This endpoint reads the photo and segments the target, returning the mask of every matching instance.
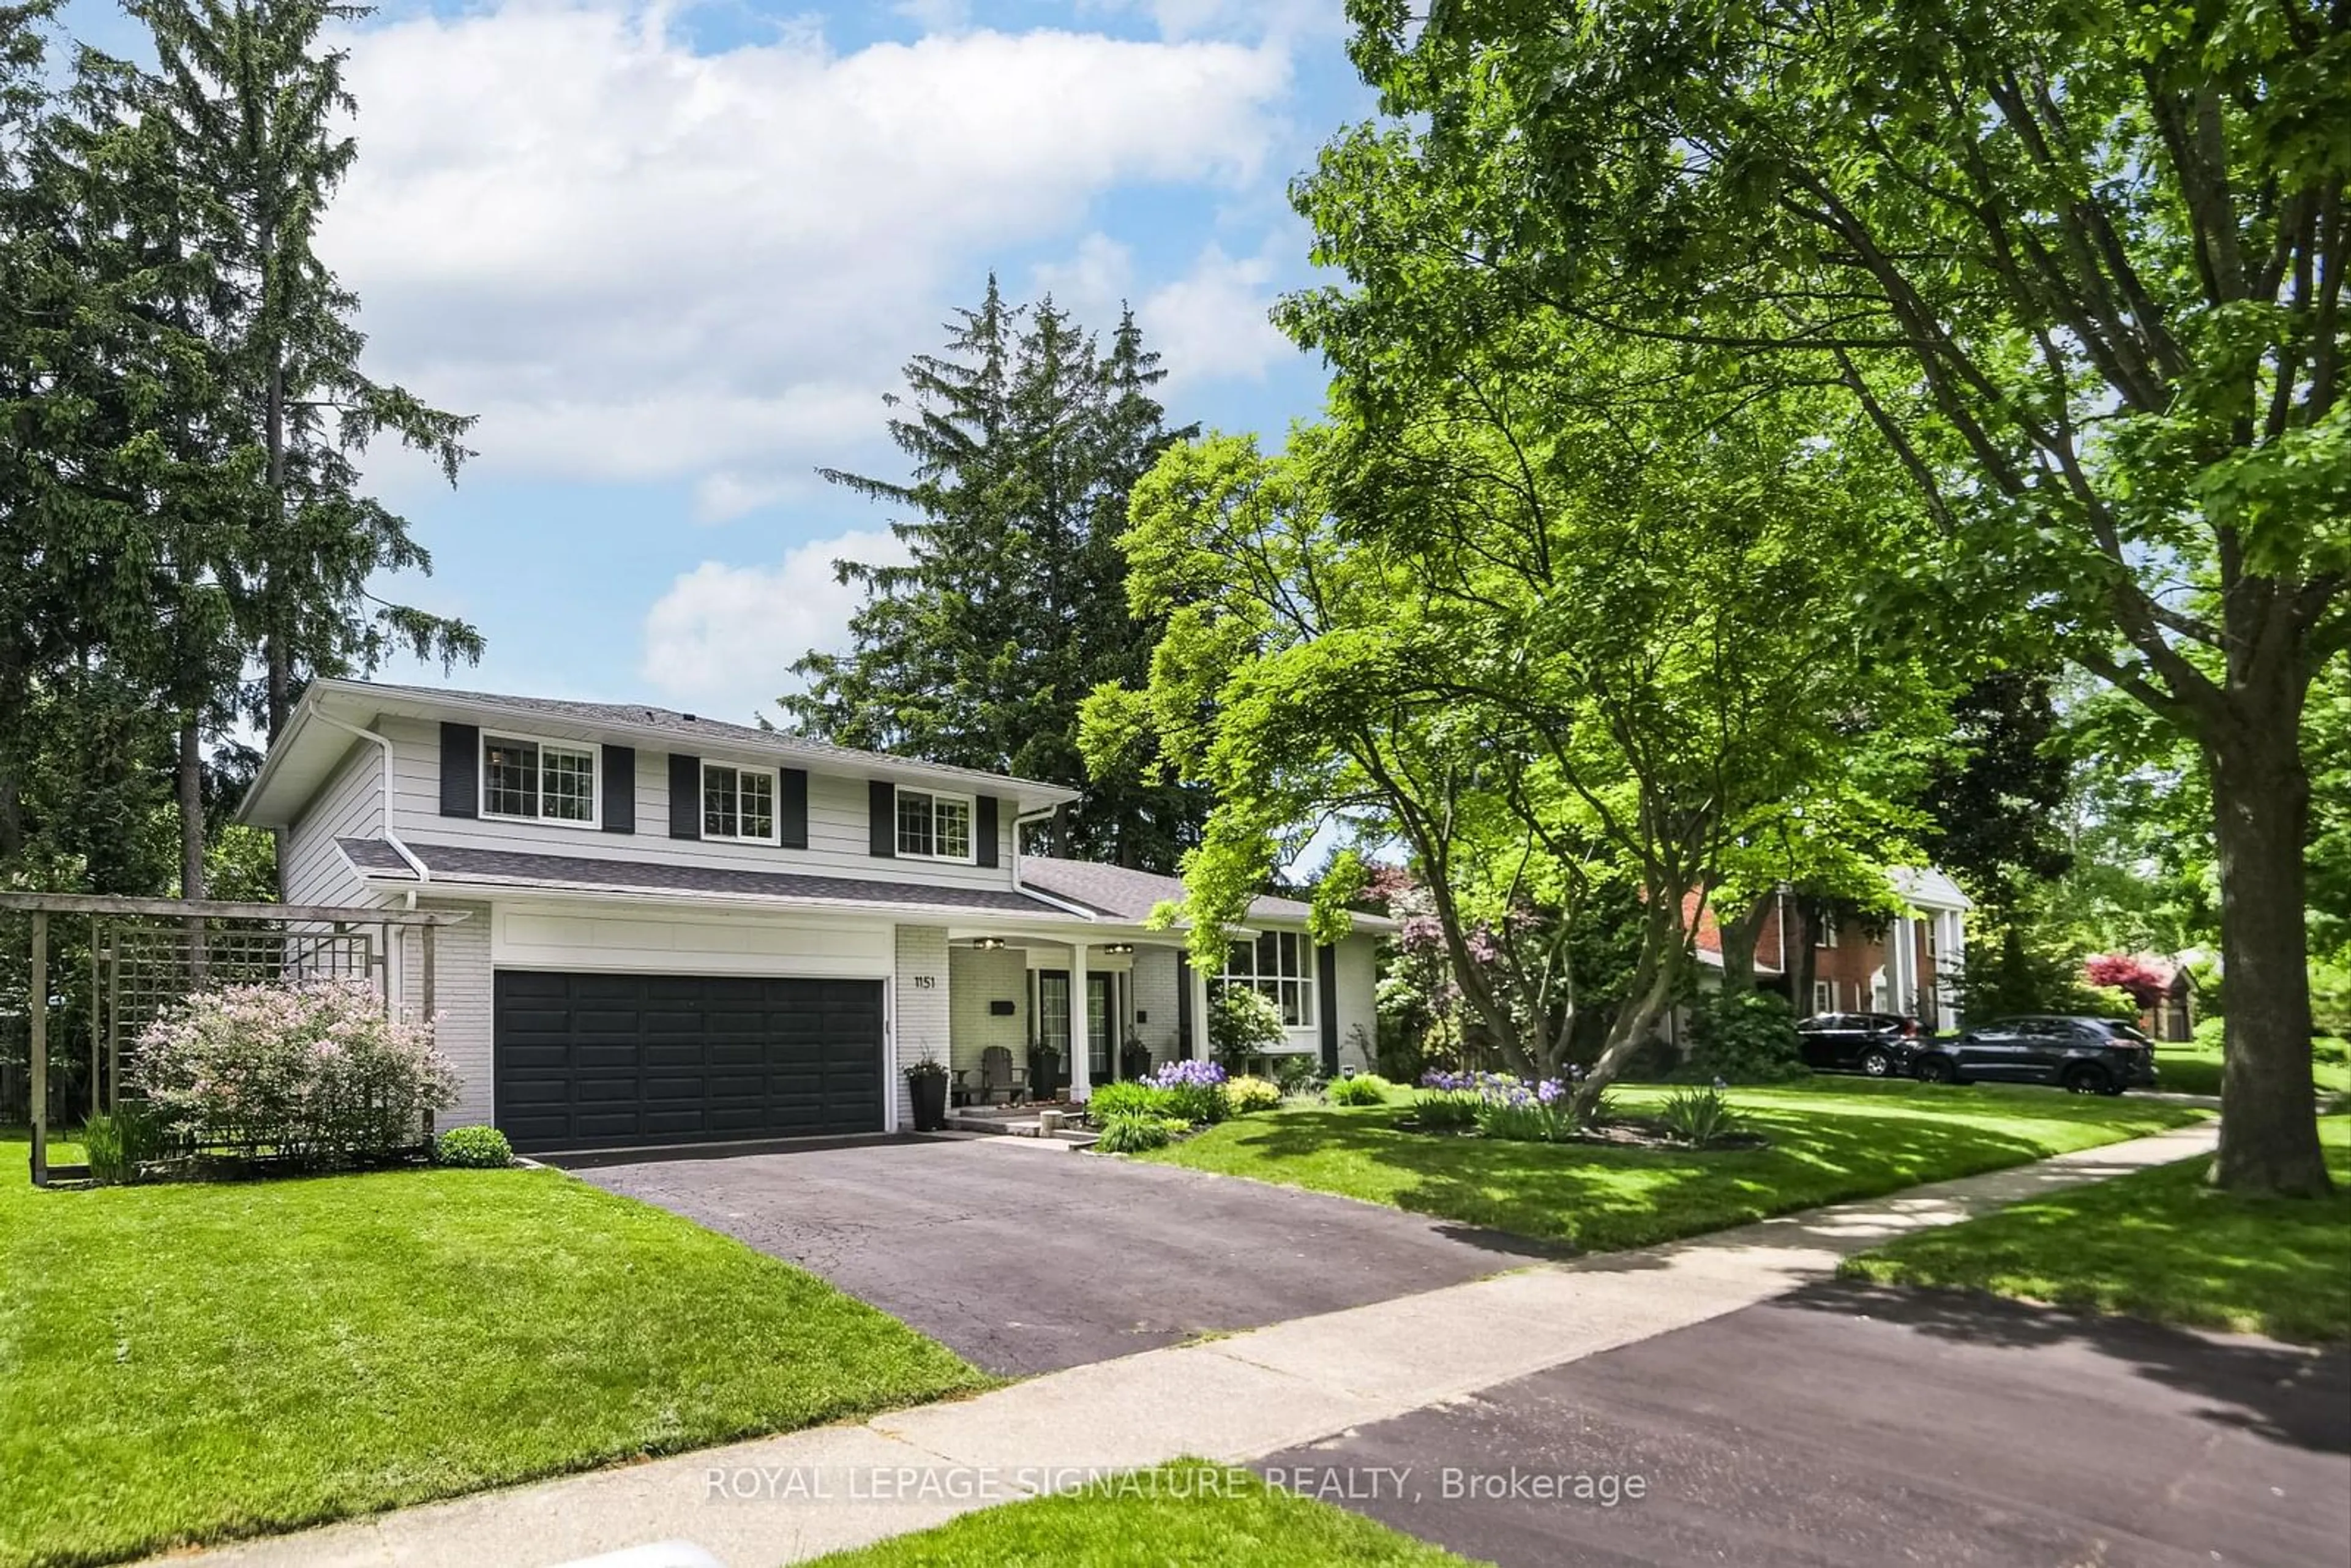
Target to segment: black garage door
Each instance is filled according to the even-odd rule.
[[[584,1148],[881,1130],[883,1124],[883,988],[879,981],[739,978],[499,971],[495,977],[496,1121],[518,1149]]]

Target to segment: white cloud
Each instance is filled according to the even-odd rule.
[[[641,674],[667,697],[715,716],[742,723],[799,681],[788,670],[791,663],[810,650],[838,652],[848,646],[848,621],[862,600],[862,586],[838,582],[832,564],[842,558],[879,564],[904,563],[906,549],[892,532],[858,530],[794,548],[778,566],[733,566],[708,560],[677,579],[646,615]]]
[[[1076,227],[1101,193],[1141,183],[1248,188],[1278,145],[1290,57],[1278,43],[1135,42],[1066,32],[965,32],[837,54],[805,31],[702,56],[665,30],[660,9],[509,0],[493,9],[452,16],[417,16],[356,34],[349,76],[360,105],[360,158],[321,235],[321,249],[364,300],[372,368],[444,405],[482,414],[474,441],[489,473],[569,478],[684,478],[697,485],[703,516],[717,518],[808,484],[814,465],[878,436],[878,401],[907,353],[929,347],[946,300],[969,295],[990,254]]]
[[[1345,0],[1081,0],[1080,10],[1115,13],[1143,13],[1150,16],[1164,37],[1186,38],[1209,35],[1328,38],[1346,37],[1353,30],[1345,14]]]
[[[1185,275],[1141,291],[1140,298],[1132,249],[1099,231],[1086,235],[1070,259],[1036,267],[1035,285],[1086,321],[1105,321],[1123,301],[1132,301],[1148,344],[1164,357],[1171,390],[1215,380],[1260,379],[1276,359],[1298,351],[1270,320],[1282,232],[1276,231],[1255,256],[1233,257],[1213,242],[1201,251]]]

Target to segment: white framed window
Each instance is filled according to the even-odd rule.
[[[703,838],[774,844],[777,841],[775,801],[777,777],[774,771],[705,761],[703,767]]]
[[[546,821],[572,826],[591,827],[597,825],[601,762],[597,747],[537,738],[485,734],[481,738],[479,810],[483,816]]]
[[[1834,981],[1816,980],[1813,985],[1813,1010],[1815,1015],[1835,1011],[1835,988]]]
[[[1311,941],[1303,935],[1292,932],[1264,932],[1253,941],[1231,943],[1223,978],[1225,984],[1251,986],[1276,1004],[1287,1027],[1310,1027],[1315,1022],[1315,992]]]
[[[1823,915],[1821,919],[1816,946],[1824,948],[1835,948],[1838,945],[1838,933],[1834,916]]]
[[[974,860],[974,801],[971,796],[899,789],[896,792],[896,852],[901,857],[970,862]]]

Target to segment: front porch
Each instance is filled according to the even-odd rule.
[[[1206,979],[1191,968],[1178,936],[1165,932],[1101,933],[1096,940],[1080,942],[1039,936],[952,932],[947,955],[947,1051],[951,1110],[1083,1104],[1096,1084],[1142,1077],[1172,1061],[1209,1055]],[[1036,1110],[1029,1107],[1020,1119],[1034,1121]]]

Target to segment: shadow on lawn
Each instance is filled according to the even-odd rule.
[[[2213,1402],[2199,1413],[2204,1420],[2320,1453],[2351,1453],[2351,1349],[2305,1350],[2247,1337],[2210,1334],[2121,1317],[2102,1317],[2011,1301],[1981,1292],[1905,1288],[1838,1281],[1805,1288],[1781,1299],[1781,1305],[1847,1316],[1864,1316],[1910,1327],[1932,1337],[1971,1344],[2022,1349],[2073,1345],[2087,1353],[2129,1364],[2138,1375]]]
[[[1389,1196],[1401,1207],[1474,1226],[1550,1239],[1584,1251],[1635,1247],[1767,1218],[1794,1209],[1881,1195],[1908,1186],[2023,1165],[2047,1154],[2042,1144],[1965,1119],[1969,1112],[2015,1117],[2018,1106],[1956,1101],[1949,1116],[1910,1099],[1876,1112],[1870,1096],[1855,1095],[1851,1110],[1761,1107],[1746,1111],[1749,1124],[1771,1140],[1765,1149],[1717,1151],[1525,1144],[1401,1131],[1394,1124],[1399,1113],[1296,1110],[1231,1134],[1238,1148],[1307,1171],[1323,1157],[1367,1162],[1406,1178]]]

